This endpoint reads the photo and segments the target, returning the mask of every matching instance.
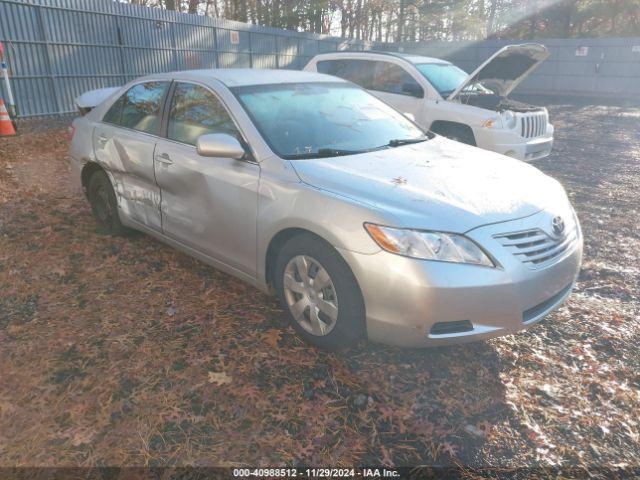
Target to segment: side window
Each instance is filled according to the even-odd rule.
[[[319,73],[324,73],[342,78],[352,82],[366,89],[371,89],[374,76],[375,62],[367,60],[346,59],[342,60],[333,60],[321,61],[317,63],[317,69]]]
[[[378,91],[396,94],[418,96],[422,97],[424,93],[422,88],[412,76],[401,67],[395,64],[387,62],[376,62],[375,74],[372,89]]]
[[[103,118],[104,122],[113,123],[128,128],[148,133],[157,134],[160,123],[160,112],[165,92],[170,82],[150,82],[136,85],[131,88],[119,99],[114,104]]]
[[[185,83],[178,83],[174,89],[169,116],[167,137],[172,140],[188,144],[195,145],[198,137],[204,134],[213,133],[227,133],[240,139],[240,135],[234,123],[221,103],[212,93],[203,87],[197,85]]]
[[[122,106],[124,102],[124,95],[122,95],[110,108],[104,116],[103,121],[107,123],[120,124],[122,111]]]

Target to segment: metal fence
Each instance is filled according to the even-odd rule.
[[[640,37],[625,38],[555,39],[531,40],[549,47],[551,55],[519,85],[514,93],[519,94],[575,95],[594,97],[604,96],[635,99],[640,101]],[[478,42],[443,43],[384,45],[379,47],[394,51],[400,49],[407,53],[413,53],[447,59],[464,69],[470,72],[499,49],[508,44],[517,42],[505,40],[493,40]]]
[[[247,67],[301,69],[310,58],[319,53],[350,49],[360,50],[372,48],[371,44],[332,37],[257,26],[215,18],[184,14],[106,0],[0,0],[0,40],[4,43],[19,115],[24,117],[74,112],[73,99],[82,92],[96,88],[120,85],[139,76],[155,72],[201,68]],[[605,39],[552,39],[538,41],[549,47],[552,56],[518,87],[516,93],[628,96],[640,97],[640,38],[609,38]],[[448,59],[470,72],[498,49],[511,42],[505,40],[461,43],[379,44],[374,48],[417,53]],[[0,85],[0,95],[7,99],[4,85]]]
[[[19,115],[23,117],[74,112],[73,99],[82,92],[97,88],[121,85],[139,76],[157,72],[201,68],[248,67],[301,69],[310,58],[319,53],[347,49],[364,49],[364,44],[334,37],[288,31],[202,16],[184,14],[106,0],[0,0],[0,40],[4,43]],[[0,94],[6,97],[2,84]]]

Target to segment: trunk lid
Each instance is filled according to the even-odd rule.
[[[87,91],[75,98],[75,103],[80,113],[84,115],[101,103],[122,87],[107,87],[109,88],[104,88]]]

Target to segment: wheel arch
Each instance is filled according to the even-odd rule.
[[[268,244],[265,255],[264,266],[265,282],[269,290],[273,291],[275,265],[278,254],[287,241],[295,236],[303,234],[310,234],[331,246],[331,243],[315,232],[302,227],[288,227],[282,229],[272,236],[272,237]]]
[[[428,130],[441,135],[446,136],[446,133],[456,131],[463,133],[466,136],[473,142],[472,145],[476,145],[477,143],[472,128],[467,124],[459,122],[443,120],[434,120]]]
[[[91,176],[98,171],[103,171],[107,173],[105,169],[98,163],[93,161],[88,161],[83,167],[81,171],[81,182],[85,195],[87,195],[88,186]]]
[[[359,326],[362,335],[367,339],[366,305],[364,301],[364,296],[357,278],[347,260],[338,249],[333,246],[332,243],[319,234],[306,228],[294,227],[288,227],[280,230],[273,236],[267,248],[265,258],[265,276],[266,282],[269,292],[275,293],[275,269],[278,253],[290,239],[300,235],[310,235],[312,236],[333,250],[342,261],[349,271],[354,281],[362,307],[363,317]]]

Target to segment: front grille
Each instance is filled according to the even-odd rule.
[[[557,237],[552,237],[542,230],[538,228],[524,231],[501,234],[493,236],[506,248],[510,251],[526,265],[532,268],[541,268],[552,264],[554,260],[562,256],[564,252],[568,251],[577,240],[577,229],[574,224],[563,236]]]
[[[520,118],[521,136],[525,138],[534,138],[542,136],[546,133],[547,119],[547,112],[536,112],[534,113],[523,114]]]

